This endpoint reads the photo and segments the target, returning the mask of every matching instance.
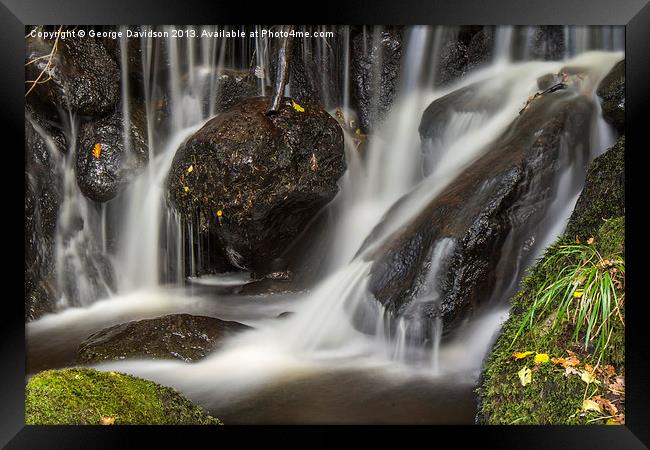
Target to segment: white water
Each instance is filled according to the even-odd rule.
[[[72,308],[28,324],[28,334],[34,338],[77,327],[80,336],[121,321],[183,311],[202,313],[255,326],[253,330],[231,338],[221,351],[191,366],[181,362],[126,361],[101,364],[98,368],[124,371],[173,386],[195,399],[238,399],[244,393],[276,380],[287,381],[329,369],[372,369],[388,373],[424,375],[435,378],[452,376],[459,382],[475,382],[483,358],[508,311],[505,305],[482,311],[441,346],[442,325],[399,319],[395,324],[388,312],[368,298],[366,283],[370,264],[354,256],[368,235],[381,221],[385,225],[366,251],[374,250],[388,236],[407,223],[487,149],[489,143],[501,135],[517,116],[527,97],[537,91],[536,78],[559,70],[566,62],[530,62],[514,64],[509,59],[513,29],[498,30],[495,63],[442,90],[432,90],[434,69],[423,67],[428,41],[434,63],[438,60],[442,37],[451,33],[442,28],[416,27],[411,30],[402,73],[403,87],[387,119],[368,140],[365,159],[357,155],[351,136],[345,136],[348,170],[340,182],[341,193],[329,207],[335,221],[328,252],[324,255],[328,276],[308,293],[295,296],[267,296],[237,301],[222,296],[188,296],[188,291],[161,289],[161,268],[160,223],[167,224],[165,251],[176,256],[174,280],[182,279],[186,263],[193,275],[194,255],[183,262],[183,236],[193,237],[194,233],[185,233],[164,204],[164,183],[176,149],[209,118],[200,113],[201,91],[214,98],[214,76],[224,64],[225,41],[201,42],[199,57],[192,54],[187,85],[181,81],[178,44],[169,39],[169,88],[172,111],[172,131],[164,143],[153,154],[153,86],[146,87],[147,120],[151,159],[149,169],[141,174],[122,195],[127,205],[115,267],[118,272],[120,295],[82,308]],[[417,130],[423,110],[434,100],[477,81],[485,81],[477,96],[504,93],[503,105],[494,112],[458,112],[437,141],[424,143],[435,157],[430,172],[422,173],[421,144]],[[548,233],[538,239],[537,252],[562,232],[580,190],[567,167],[559,178],[561,196],[554,199]],[[61,214],[61,224],[69,223],[72,209],[79,208],[85,219],[92,213],[77,188],[70,161],[64,180],[68,189]],[[619,53],[595,53],[579,56],[573,63],[593,67],[595,84],[623,55]],[[592,158],[613,142],[613,134],[596,109]],[[239,276],[191,277],[192,283],[207,286],[230,286],[244,282]],[[443,240],[433,247],[429,277],[432,281],[451,244]],[[350,317],[365,309],[369,312],[360,320],[371,323],[374,333],[364,334],[353,325]],[[349,67],[345,65],[343,106],[347,112]],[[409,192],[397,216],[390,216],[392,204]],[[431,336],[427,344],[409,341],[414,334]],[[432,285],[423,302],[437,296],[436,286]],[[289,310],[295,313],[284,320],[276,320],[277,314]],[[143,62],[151,61],[151,52],[143,52]],[[262,52],[256,64],[267,64]],[[416,309],[420,299],[415,299],[410,307]],[[211,102],[209,116],[215,111]]]

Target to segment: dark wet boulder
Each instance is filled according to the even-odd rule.
[[[435,82],[436,86],[444,86],[457,81],[463,78],[472,71],[484,65],[490,61],[493,55],[494,39],[494,27],[482,27],[473,26],[469,27],[461,27],[458,38],[449,42],[441,49],[440,58],[440,62],[436,70]]]
[[[419,127],[419,132],[422,143],[421,149],[423,156],[423,172],[425,176],[432,172],[439,158],[449,144],[446,140],[446,131],[451,124],[458,130],[453,134],[471,131],[479,126],[503,106],[508,98],[508,90],[512,87],[507,83],[496,81],[475,83],[454,91],[432,102],[424,111]]]
[[[589,99],[569,91],[556,91],[536,101],[512,123],[502,136],[490,145],[485,154],[466,169],[416,216],[375,247],[369,247],[373,235],[379,236],[381,231],[375,230],[361,251],[364,259],[372,261],[368,288],[375,298],[395,316],[441,317],[447,330],[480,302],[488,301],[497,282],[503,277],[511,277],[520,253],[530,247],[529,243],[541,230],[537,229],[553,198],[560,170],[566,164],[578,171],[582,169],[581,161],[587,155],[592,107]],[[401,211],[402,200],[387,215],[398,217],[406,212]],[[499,266],[503,262],[514,266]]]
[[[130,116],[130,132],[128,136],[128,149],[125,145],[123,113],[119,111],[96,121],[84,123],[80,132],[76,158],[76,172],[78,185],[84,195],[90,199],[99,202],[104,202],[114,198],[129,179],[143,169],[147,163],[149,154],[146,139],[146,132],[144,114],[141,108],[135,103],[131,103]]]
[[[210,317],[185,314],[172,314],[155,318],[133,321],[109,327],[93,334],[84,340],[78,348],[77,359],[79,363],[95,363],[106,360],[147,358],[152,359],[178,359],[188,362],[200,360],[221,346],[225,338],[251,328],[240,323],[222,320]]]
[[[597,234],[600,227],[605,220],[625,216],[625,197],[624,193],[625,179],[625,136],[623,135],[614,146],[598,157],[592,162],[587,173],[585,184],[567,226],[567,234],[572,237],[577,237],[584,241]]]
[[[367,133],[374,129],[387,115],[398,92],[403,48],[403,29],[398,27],[391,27],[384,29],[377,29],[372,33],[365,33],[357,32],[351,39],[351,52],[350,62],[352,93],[351,103],[359,115],[360,127],[363,132]]]
[[[270,100],[264,96],[243,101],[208,122],[182,145],[175,155],[167,181],[170,202],[183,218],[202,234],[208,234],[220,242],[231,264],[239,268],[264,273],[280,270],[272,264],[296,238],[318,211],[334,197],[338,190],[337,181],[345,170],[343,135],[335,119],[321,109],[306,105],[302,106],[285,97],[277,114],[265,115]]]
[[[59,109],[65,110],[69,109],[76,114],[95,117],[105,115],[114,109],[120,98],[120,74],[118,66],[99,40],[87,37],[81,38],[67,37],[58,41],[55,51],[53,49],[55,39],[47,40],[38,38],[26,37],[25,80],[30,81],[40,80],[38,83],[25,83],[26,100],[36,108],[51,116],[56,114]]]
[[[597,93],[601,100],[602,113],[605,120],[614,126],[620,135],[624,133],[625,127],[625,59],[616,64],[606,77],[602,81],[598,86]]]

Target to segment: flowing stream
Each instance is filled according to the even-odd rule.
[[[58,311],[27,324],[28,372],[74,364],[76,347],[85,337],[109,325],[171,313],[185,312],[238,321],[254,328],[230,338],[219,351],[198,362],[133,360],[96,364],[96,369],[126,372],[172,386],[228,423],[472,423],[475,412],[474,390],[484,358],[508,313],[508,302],[526,268],[563,230],[584,182],[586,160],[571,157],[560,162],[558,188],[530,252],[523,256],[517,248],[503,250],[503,258],[516,258],[515,270],[503,275],[493,299],[451,333],[443,336],[443,324],[394,317],[378,303],[369,301],[367,286],[370,263],[363,256],[377,249],[392,233],[404,226],[487,150],[517,117],[527,98],[538,91],[537,78],[570,65],[590,68],[595,86],[623,56],[621,36],[609,29],[596,36],[591,30],[567,28],[568,46],[565,61],[512,61],[513,28],[497,29],[492,61],[451,85],[433,88],[444,42],[456,34],[451,27],[410,27],[403,51],[399,93],[381,126],[367,137],[364,159],[357,152],[354,133],[345,131],[347,171],[339,181],[340,192],[324,211],[330,218],[322,254],[305,256],[321,260],[322,276],[309,290],[298,292],[251,295],[219,293],[212,288],[247,284],[249,274],[237,273],[197,276],[194,268],[201,252],[184,250],[197,248],[195,231],[184,227],[165,201],[165,180],[177,148],[215,114],[214,79],[229,62],[225,56],[230,44],[219,38],[203,38],[196,47],[174,38],[163,43],[164,52],[152,47],[151,39],[141,38],[145,87],[144,98],[150,157],[148,167],[116,198],[99,208],[80,193],[74,178],[75,138],[71,139],[69,153],[58,161],[64,182],[64,198],[57,231],[57,270],[75,289],[63,292]],[[476,96],[500,95],[500,106],[491,111],[456,112],[436,141],[421,143],[418,129],[423,112],[432,101],[477,82],[483,82]],[[340,27],[340,99],[324,98],[332,115],[337,107],[348,114],[351,102],[351,59],[349,27]],[[435,279],[454,243],[443,238],[432,248],[426,292],[408,306],[416,310],[420,302],[439,297]],[[595,106],[588,160],[594,158],[615,141],[612,129],[603,121],[593,87],[590,94]],[[255,64],[261,93],[268,94],[269,42],[257,37],[243,59]],[[170,105],[170,130],[159,131],[154,111],[163,91]],[[103,280],[100,264],[111,264],[117,279],[115,292]],[[129,77],[123,76],[123,111],[129,117]],[[76,136],[77,118],[68,117],[69,136]],[[403,197],[398,214],[391,214],[394,203]],[[412,336],[429,336],[426,346]],[[278,314],[289,311],[294,314],[278,320]],[[125,53],[122,59],[123,75],[127,63]],[[364,324],[355,327],[352,316]],[[369,235],[381,223],[380,232]]]

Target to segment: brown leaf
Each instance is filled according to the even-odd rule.
[[[100,425],[114,425],[115,421],[115,419],[114,417],[102,416],[100,420]]]
[[[610,365],[606,365],[604,368],[604,372],[607,377],[611,377],[616,375],[616,372],[614,367]]]
[[[571,356],[567,358],[552,358],[551,361],[555,364],[561,365],[562,366],[566,368],[567,367],[573,367],[577,366],[580,362],[578,358],[574,356]]]

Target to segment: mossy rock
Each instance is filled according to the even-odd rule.
[[[582,364],[596,365],[599,356],[593,354],[592,349],[583,347],[584,337],[576,342],[573,338],[574,327],[566,320],[554,327],[555,312],[551,307],[545,315],[537,318],[533,327],[525,331],[515,339],[523,319],[533,301],[541,283],[566,266],[576,262],[569,259],[544,266],[544,262],[559,251],[561,246],[574,243],[574,237],[567,233],[547,249],[543,257],[529,272],[518,295],[513,299],[509,318],[505,323],[492,350],[486,359],[477,392],[479,396],[478,423],[492,424],[603,424],[607,420],[598,418],[604,414],[580,412],[584,398],[608,393],[602,386],[592,384],[588,386],[576,375],[565,376],[563,368],[551,363],[532,365],[532,355],[528,359],[514,360],[513,351],[529,351],[548,354],[552,357],[567,357],[567,349],[575,352]],[[605,221],[595,234],[593,244],[605,259],[624,252],[624,216]],[[600,365],[612,364],[617,374],[624,375],[624,327],[619,321],[615,321],[609,344]],[[525,366],[534,369],[531,383],[525,386],[520,383],[518,372]]]
[[[585,240],[597,233],[604,220],[617,217],[623,216],[625,212],[624,193],[624,166],[625,136],[621,136],[615,145],[593,161],[588,171],[585,185],[567,225],[567,234],[572,237],[578,236],[581,240]]]
[[[171,388],[159,385],[151,381],[116,372],[103,372],[87,368],[71,368],[60,370],[50,370],[41,372],[30,379],[26,387],[25,423],[29,425],[57,424],[62,425],[100,425],[103,418],[114,419],[114,425],[139,424],[170,425],[217,425],[222,424],[220,420],[213,417]]]
[[[625,126],[625,60],[620,60],[605,77],[599,85],[597,89],[597,94],[601,100],[602,112],[604,119],[615,127],[619,133],[623,134]]]

